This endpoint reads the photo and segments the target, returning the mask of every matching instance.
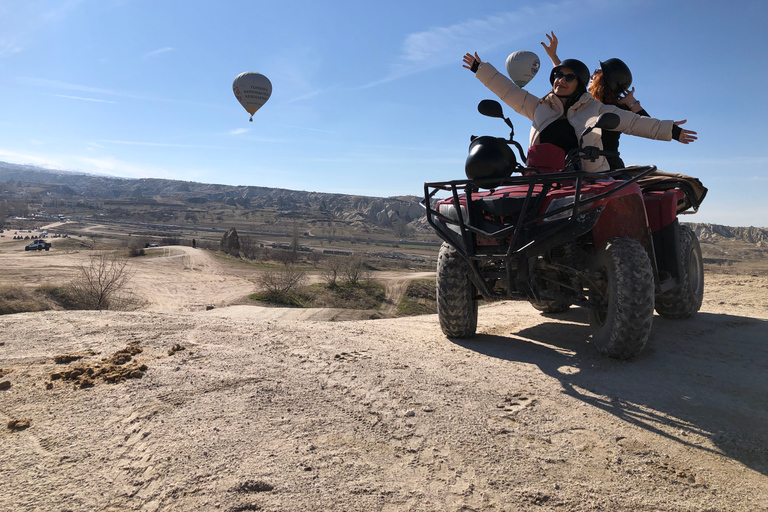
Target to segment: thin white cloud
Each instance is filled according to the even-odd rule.
[[[319,90],[319,89],[301,95],[292,99],[286,101],[285,103],[292,103],[301,101],[313,98],[333,89],[327,89]]]
[[[50,25],[56,24],[65,18],[87,0],[70,0],[60,1],[56,7],[48,7],[53,2],[39,2],[27,0],[14,2],[0,2],[0,32],[2,36],[0,40],[0,58],[22,52],[25,43],[35,38]]]
[[[288,128],[304,130],[311,131],[326,133],[333,134],[337,134],[337,132],[319,129],[313,128],[295,126],[287,125],[280,125],[287,128]]]
[[[22,48],[14,41],[3,37],[0,41],[0,57],[4,57],[18,53],[22,52]]]
[[[589,12],[598,5],[605,7],[605,0],[588,0],[584,1],[566,0],[558,3],[541,4],[530,7],[522,7],[514,11],[504,12],[482,18],[474,18],[444,27],[435,27],[406,36],[401,46],[401,52],[387,75],[362,87],[367,88],[400,79],[415,73],[453,63],[460,63],[461,56],[468,51],[482,52],[518,41],[528,39],[533,35],[543,36],[545,29],[552,30],[572,17],[574,12]]]
[[[42,157],[35,155],[31,155],[8,150],[0,149],[0,158],[12,160],[16,162],[23,162],[27,164],[46,165],[48,162],[47,158]]]
[[[145,177],[162,178],[167,178],[171,179],[178,178],[174,173],[162,168],[139,166],[118,160],[112,157],[94,158],[87,158],[83,157],[78,159],[86,169],[86,172],[97,172],[103,174],[119,177],[124,177],[141,178]]]
[[[144,55],[144,58],[150,58],[160,54],[169,52],[174,50],[174,48],[172,47],[166,47],[155,50],[149,52]]]
[[[238,128],[228,131],[229,135],[238,135],[246,133],[250,131],[250,129],[246,128]]]
[[[118,102],[108,100],[104,100],[92,98],[87,98],[83,97],[66,95],[58,94],[54,94],[54,96],[64,98],[85,101],[103,103],[115,104]]]
[[[113,90],[75,84],[64,82],[57,80],[44,79],[29,77],[19,77],[17,80],[23,84],[46,88],[55,89],[72,90],[82,92],[115,96],[120,96],[121,94]]]
[[[148,96],[129,93],[107,89],[64,82],[57,80],[46,79],[30,77],[18,77],[17,81],[23,84],[50,89],[69,90],[131,99],[143,101],[153,101],[211,108],[222,108],[220,104],[210,104],[180,99],[176,99]]]
[[[188,144],[166,143],[135,141],[107,140],[101,140],[97,142],[108,144],[113,144],[134,146],[157,147],[168,147],[191,148],[214,149],[224,149],[223,147],[217,146],[202,145]]]

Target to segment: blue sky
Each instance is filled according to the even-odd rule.
[[[703,1],[646,0],[642,1],[569,0],[552,2],[391,0],[387,2],[327,1],[73,0],[0,0],[0,160],[125,177],[150,177],[378,196],[421,195],[424,181],[461,179],[470,134],[508,135],[504,123],[477,115],[476,102],[493,96],[460,64],[464,52],[475,51],[502,70],[507,56],[515,50],[532,50],[542,59],[542,72],[525,88],[541,97],[549,91],[547,57],[539,43],[553,29],[560,39],[560,57],[582,59],[591,69],[606,58],[620,57],[632,68],[636,96],[651,115],[664,119],[688,119],[687,128],[699,131],[699,140],[691,145],[622,136],[621,151],[626,163],[656,164],[660,169],[699,177],[711,191],[698,214],[684,220],[740,226],[768,226],[768,155],[768,139],[762,90],[768,83],[767,3],[763,0]],[[232,94],[232,80],[243,71],[258,71],[271,79],[274,93],[252,122]],[[531,122],[506,107],[520,141],[526,145]]]

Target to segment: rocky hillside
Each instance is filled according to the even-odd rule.
[[[190,206],[211,203],[217,203],[252,209],[271,209],[279,211],[316,214],[353,223],[369,223],[388,228],[400,227],[403,235],[410,229],[418,231],[428,230],[418,196],[406,196],[385,198],[314,192],[254,186],[235,186],[163,179],[131,179],[100,176],[71,172],[50,170],[30,165],[23,165],[0,162],[0,198],[36,198],[78,200],[134,199],[138,201],[161,199],[173,199],[187,202]],[[752,227],[731,227],[713,224],[689,223],[700,239],[713,241],[722,238],[768,245],[768,229]]]
[[[757,244],[762,246],[768,244],[768,228],[746,227],[732,227],[714,224],[702,223],[687,223],[694,231],[699,239],[703,241],[716,241],[719,239],[724,239],[737,240]]]
[[[162,179],[130,179],[99,176],[63,171],[53,171],[30,165],[19,165],[0,162],[0,198],[34,198],[74,200],[134,199],[141,202],[150,199],[171,199],[185,201],[191,206],[209,203],[218,203],[252,209],[272,209],[280,211],[319,214],[350,222],[367,222],[390,228],[399,225],[419,229],[422,224],[423,211],[416,196],[408,196],[384,198],[313,192],[253,186],[234,186]]]

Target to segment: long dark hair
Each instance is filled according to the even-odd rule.
[[[618,105],[618,98],[614,92],[610,89],[606,83],[604,73],[600,72],[593,76],[591,83],[589,87],[589,91],[593,98],[605,104],[612,105]]]

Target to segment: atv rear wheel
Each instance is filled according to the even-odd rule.
[[[703,261],[699,242],[694,232],[687,226],[678,224],[679,246],[679,257],[681,265],[680,285],[674,289],[656,296],[656,311],[663,317],[673,319],[690,318],[698,312],[703,301],[704,276]]]
[[[476,332],[478,313],[477,291],[469,276],[468,264],[455,249],[446,243],[442,244],[438,258],[436,291],[438,316],[443,333],[448,337],[467,338],[474,336]]]
[[[590,292],[590,300],[597,308],[590,310],[590,320],[594,329],[593,340],[597,350],[608,357],[626,359],[638,354],[645,347],[651,331],[654,308],[654,278],[650,260],[643,246],[636,240],[623,237],[617,237],[609,240],[606,245],[597,252],[595,269],[597,278]]]

